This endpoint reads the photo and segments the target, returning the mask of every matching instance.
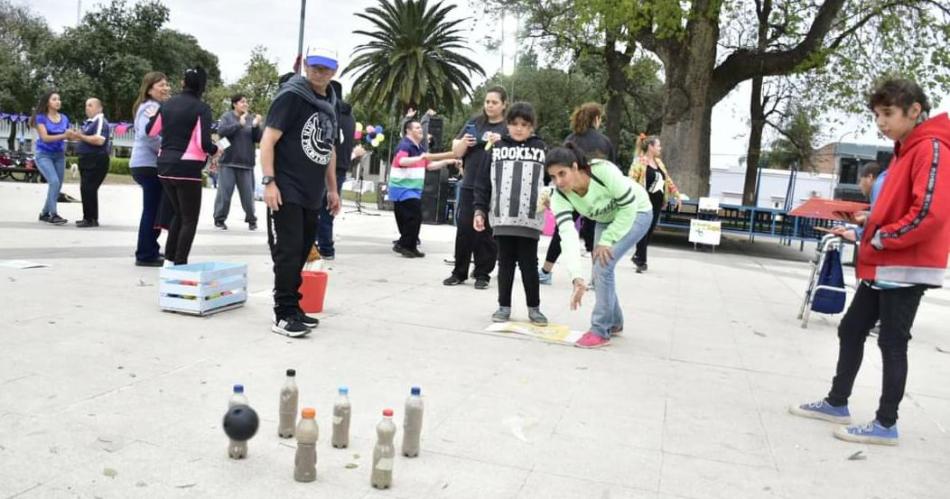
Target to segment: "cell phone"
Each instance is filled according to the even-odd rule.
[[[464,134],[468,134],[476,138],[476,141],[478,139],[477,134],[477,129],[474,123],[467,123],[464,129]]]

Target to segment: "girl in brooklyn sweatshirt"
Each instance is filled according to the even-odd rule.
[[[537,256],[538,242],[544,222],[543,211],[538,209],[539,195],[543,180],[546,144],[533,133],[537,121],[531,104],[520,102],[512,105],[506,116],[508,133],[495,143],[485,145],[492,150],[486,157],[491,162],[490,167],[480,168],[474,185],[474,229],[480,232],[486,229],[486,219],[490,221],[498,247],[498,294],[499,308],[492,316],[493,322],[507,322],[511,314],[511,297],[516,263],[520,270],[525,291],[530,322],[536,325],[547,326],[547,319],[540,311],[539,281]]]

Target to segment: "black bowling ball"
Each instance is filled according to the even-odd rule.
[[[259,418],[255,411],[250,407],[246,405],[237,405],[229,408],[224,417],[223,424],[224,431],[230,439],[237,441],[246,441],[253,437],[258,429],[259,425]]]

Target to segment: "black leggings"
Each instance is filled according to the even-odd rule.
[[[653,209],[653,216],[650,227],[647,233],[638,243],[632,261],[638,265],[645,265],[647,262],[647,257],[648,247],[653,233],[658,221],[663,208],[664,193],[662,191],[650,194],[650,199]]]
[[[167,194],[175,216],[170,227],[166,243],[165,259],[172,261],[176,265],[187,264],[191,248],[195,237],[201,205],[202,186],[200,180],[181,180],[160,178],[162,184]]]
[[[833,406],[846,406],[863,359],[864,344],[870,330],[880,319],[881,325],[877,342],[881,351],[883,367],[882,388],[876,419],[886,427],[893,426],[897,421],[899,403],[903,397],[908,369],[907,346],[911,336],[911,330],[925,287],[919,286],[886,290],[876,290],[863,282],[859,287],[848,310],[838,327],[839,351],[836,371],[831,390],[826,400]]]
[[[500,306],[510,307],[515,268],[516,264],[520,269],[528,307],[538,307],[540,303],[539,288],[538,259],[537,260],[538,239],[512,236],[494,236],[498,246],[498,301]]]

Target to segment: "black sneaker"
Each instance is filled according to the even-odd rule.
[[[646,272],[648,268],[647,264],[643,263],[645,264],[636,264],[636,273],[640,274]]]
[[[214,226],[219,229],[222,230],[228,230],[228,228],[224,221],[221,222],[215,221]]]
[[[417,249],[406,249],[404,254],[408,253],[411,257],[416,258],[424,258],[426,254],[422,252]]]
[[[164,258],[159,257],[159,258],[148,260],[136,260],[135,265],[143,267],[162,267],[164,264]]]
[[[443,281],[443,285],[448,286],[454,286],[462,284],[465,282],[465,279],[461,279],[456,276],[453,274],[448,278]]]
[[[85,219],[74,222],[78,228],[85,228],[98,227],[99,225],[96,220],[88,220]]]
[[[272,327],[272,332],[294,338],[305,336],[310,333],[310,328],[295,317],[278,320]]]
[[[41,213],[39,216],[39,221],[44,222],[49,222],[50,218],[50,215],[46,213]]]
[[[249,223],[249,230],[251,231],[255,231],[259,228],[258,227],[256,222],[253,222]]]
[[[476,279],[474,286],[475,289],[482,290],[487,289],[489,286],[489,281],[485,279]]]
[[[55,225],[63,225],[69,222],[68,221],[68,220],[56,214],[49,216],[48,223]]]
[[[298,315],[294,318],[298,321],[302,323],[306,326],[311,329],[318,327],[319,323],[319,319],[312,317],[308,316],[302,312],[298,312]]]

